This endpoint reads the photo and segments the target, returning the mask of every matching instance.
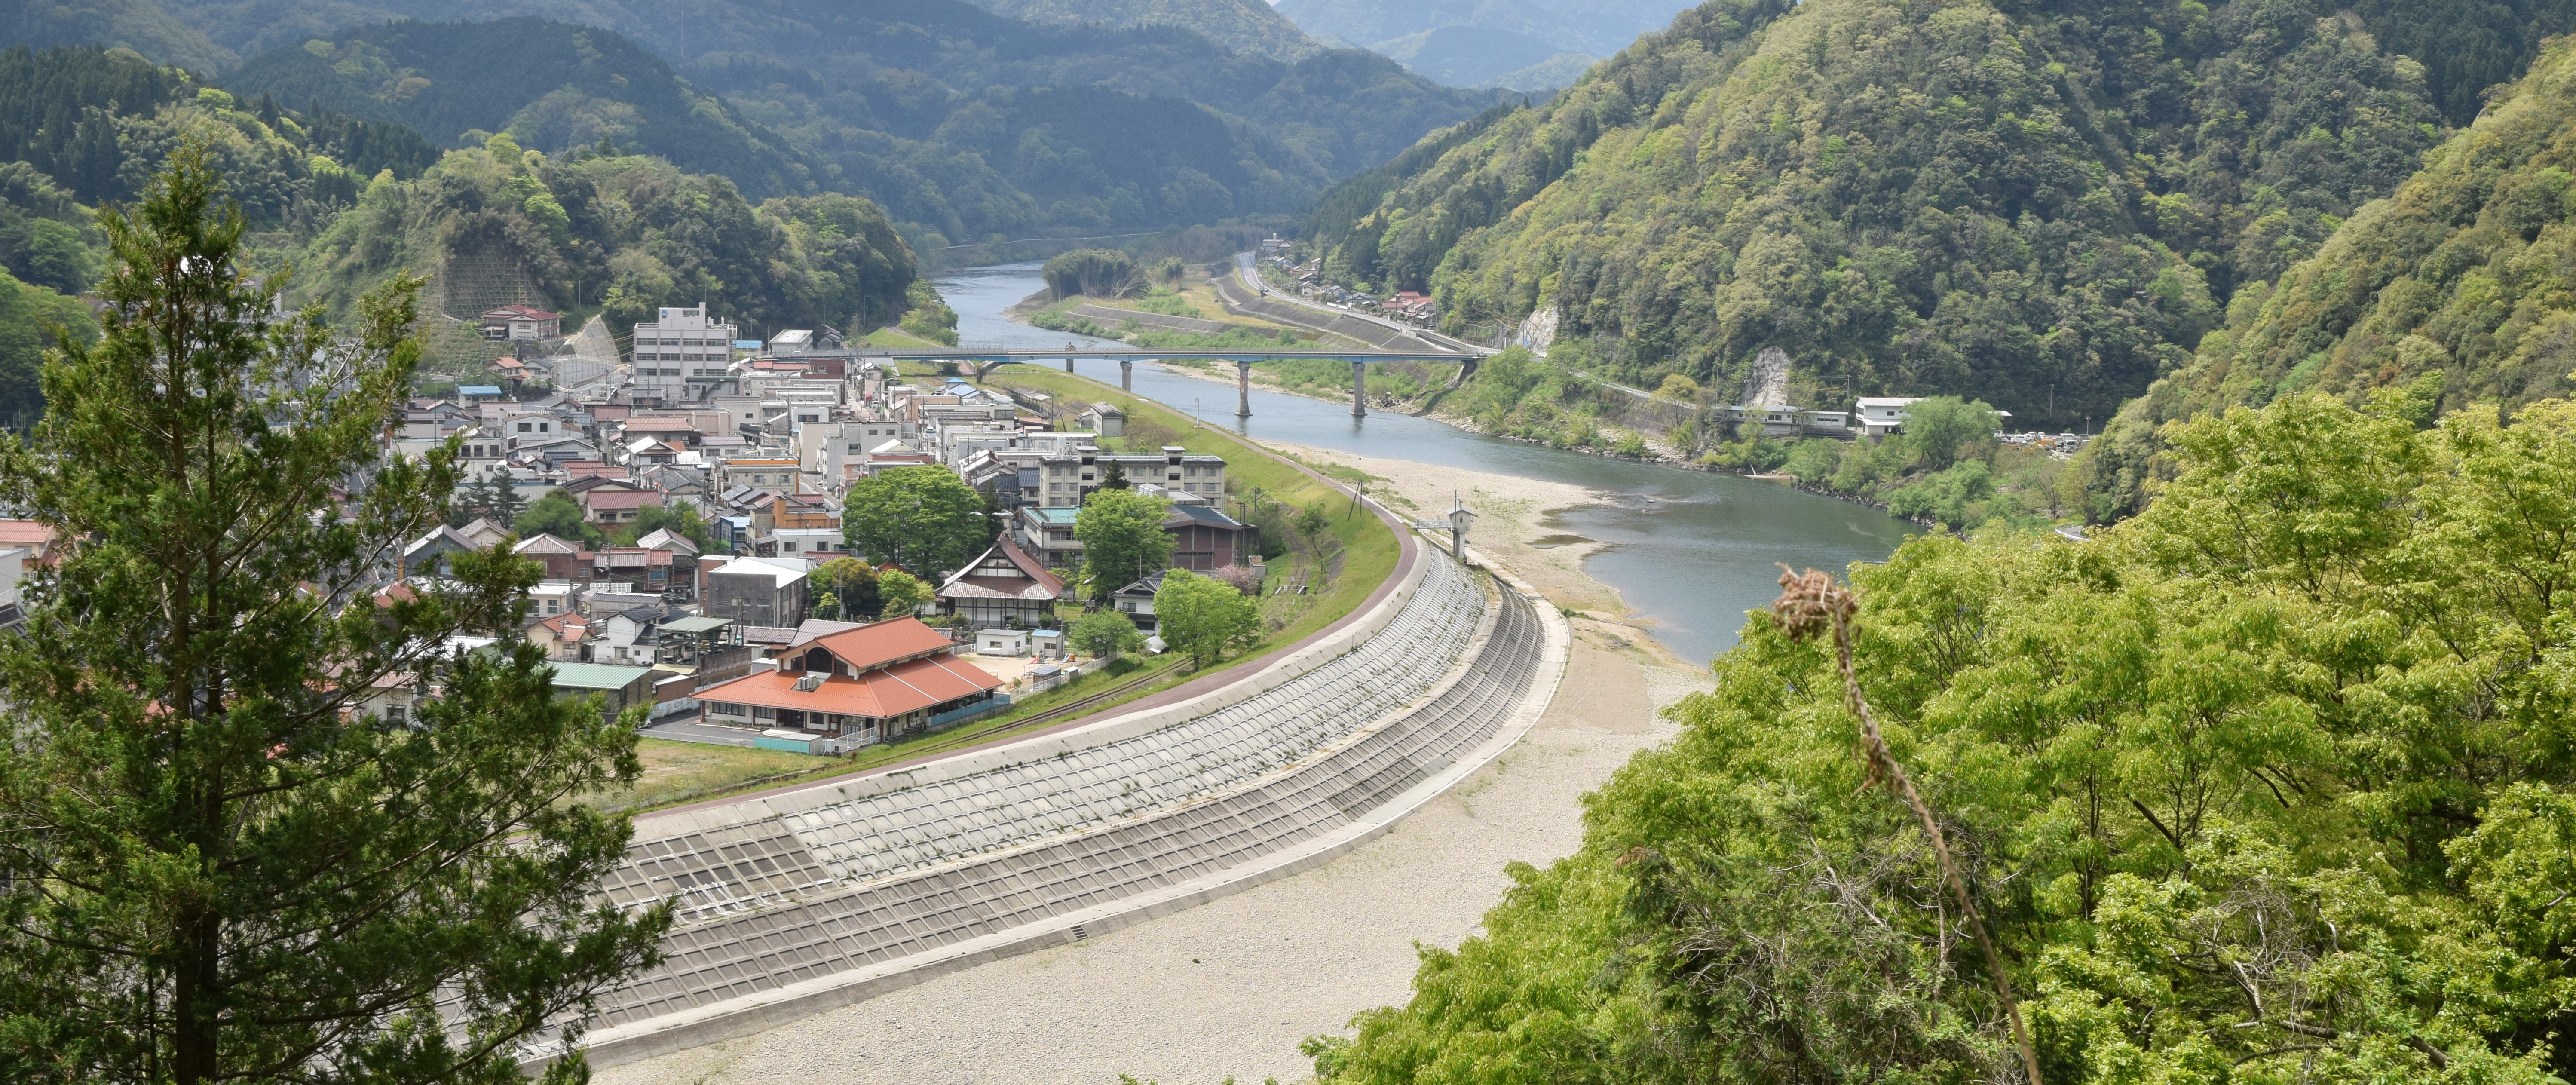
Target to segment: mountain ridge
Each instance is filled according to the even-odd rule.
[[[2294,4],[2245,0],[2211,9],[2177,1],[2139,4],[2114,23],[2089,4],[2030,5],[2018,16],[1972,0],[1906,7],[1871,0],[1809,0],[1792,10],[1743,2],[1705,4],[1596,69],[1555,101],[1503,120],[1373,201],[1327,196],[1320,207],[1368,209],[1353,220],[1309,222],[1333,275],[1386,288],[1431,288],[1454,332],[1491,336],[1543,305],[1556,309],[1568,348],[1621,379],[1648,387],[1676,372],[1704,386],[1733,387],[1759,350],[1780,345],[1794,356],[1802,398],[1822,402],[1869,394],[1961,394],[2014,412],[2018,424],[2070,429],[2104,417],[2186,357],[2237,285],[2272,279],[2366,201],[2395,188],[2437,131],[2416,64],[2383,56],[2349,18],[2314,19]]]

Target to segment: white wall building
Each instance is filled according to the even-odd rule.
[[[683,402],[689,398],[687,391],[692,380],[708,386],[726,379],[732,342],[738,330],[735,324],[710,322],[704,304],[694,307],[662,307],[657,321],[635,324],[633,342],[634,373],[633,390],[637,396],[657,396],[665,402]]]

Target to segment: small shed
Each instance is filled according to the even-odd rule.
[[[603,714],[612,719],[629,707],[654,704],[654,682],[659,675],[650,668],[567,662],[552,663],[556,672],[553,683],[559,697],[577,697],[598,693],[604,696]]]
[[[1065,658],[1065,640],[1061,630],[1036,630],[1029,633],[1036,654],[1039,658],[1058,659]]]
[[[1025,680],[1028,684],[1028,692],[1033,694],[1047,691],[1063,684],[1067,679],[1067,673],[1064,668],[1053,665],[1045,665],[1032,668],[1025,673]]]
[[[978,631],[975,644],[978,654],[993,656],[1019,656],[1027,654],[1030,640],[1028,631],[1004,628],[989,628]]]
[[[1090,430],[1102,437],[1123,437],[1126,414],[1122,409],[1113,404],[1105,402],[1095,402],[1081,413],[1078,421],[1081,428]]]

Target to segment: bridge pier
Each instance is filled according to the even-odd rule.
[[[1250,361],[1236,361],[1238,392],[1238,408],[1236,414],[1238,418],[1247,418],[1251,416],[1248,394]]]
[[[1064,359],[1064,371],[1070,375],[1075,372],[1075,359],[1069,356]]]
[[[1447,389],[1454,391],[1461,387],[1463,383],[1472,377],[1479,367],[1480,359],[1471,357],[1462,361],[1459,371],[1451,378],[1447,385]]]
[[[1352,385],[1352,404],[1351,413],[1354,418],[1364,417],[1367,412],[1365,406],[1365,362],[1355,361],[1351,362],[1353,374]]]
[[[1120,385],[1123,392],[1132,392],[1133,361],[1122,360],[1119,364],[1121,377]]]

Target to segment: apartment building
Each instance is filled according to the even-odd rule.
[[[634,374],[633,393],[637,398],[656,398],[667,403],[686,402],[691,381],[707,387],[726,379],[732,342],[738,330],[734,324],[710,321],[704,303],[694,307],[661,307],[656,321],[635,325],[633,341]]]

